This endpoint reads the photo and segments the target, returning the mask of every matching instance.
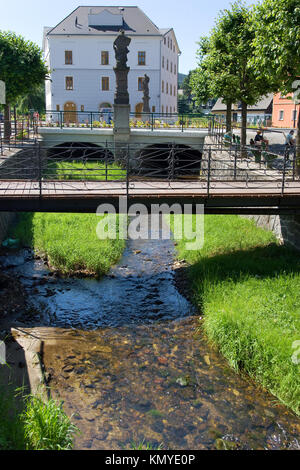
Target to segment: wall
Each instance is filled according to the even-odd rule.
[[[285,95],[288,97],[282,97],[280,93],[274,95],[273,106],[272,126],[282,128],[294,128],[297,126],[297,122],[300,110],[300,105],[295,105],[293,101],[291,100],[292,94]],[[281,110],[284,112],[283,119],[279,121],[279,113]],[[297,114],[295,121],[293,119],[293,112],[296,108]]]
[[[52,37],[45,41],[45,57],[47,54],[47,63],[51,71],[51,80],[46,87],[46,106],[48,110],[55,110],[58,104],[63,111],[65,102],[70,101],[76,102],[78,112],[83,104],[85,111],[97,111],[101,103],[106,102],[113,104],[116,85],[115,74],[113,68],[115,64],[115,54],[112,46],[116,36],[78,37],[73,36],[69,38]],[[159,113],[160,101],[160,59],[161,37],[143,37],[133,37],[129,47],[128,62],[130,69],[128,80],[128,89],[130,97],[131,111],[134,112],[136,104],[141,103],[143,94],[138,88],[138,77],[143,77],[146,72],[150,79],[149,87],[150,97],[150,109],[153,105]],[[74,90],[65,90],[65,76],[72,76],[74,81]],[[146,66],[138,66],[138,51],[146,51]],[[101,76],[110,78],[109,91],[102,91],[101,86]],[[65,65],[65,50],[71,50],[73,54],[73,65]],[[101,66],[101,52],[104,50],[109,52],[109,65]],[[174,106],[177,102],[177,96],[173,98]]]
[[[284,244],[291,246],[296,249],[300,251],[300,216],[284,215],[247,215],[241,217],[249,218],[255,221],[256,225],[265,229],[270,230],[274,233],[277,238]]]
[[[0,244],[5,239],[9,225],[14,221],[15,217],[15,213],[5,212],[0,212]]]

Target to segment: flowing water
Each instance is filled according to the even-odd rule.
[[[63,400],[65,408],[81,431],[75,442],[77,449],[123,449],[144,441],[168,449],[209,449],[220,448],[263,449],[299,449],[300,420],[272,396],[260,389],[248,379],[235,374],[220,355],[208,345],[203,336],[197,313],[193,307],[178,291],[175,284],[174,259],[174,246],[171,240],[129,241],[122,260],[102,280],[82,279],[61,279],[50,273],[42,260],[37,260],[26,250],[0,260],[6,272],[16,276],[25,287],[38,315],[28,319],[33,327],[30,332],[44,341],[43,358],[53,395]]]

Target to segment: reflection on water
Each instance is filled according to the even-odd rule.
[[[129,448],[132,442],[145,441],[171,449],[249,448],[262,449],[299,448],[300,421],[273,397],[233,372],[221,356],[211,349],[203,337],[195,311],[185,298],[176,290],[172,268],[174,251],[172,241],[144,241],[130,241],[121,262],[101,281],[85,279],[60,279],[50,273],[41,260],[34,260],[28,251],[1,260],[6,266],[6,271],[17,276],[26,288],[35,307],[40,313],[40,318],[32,318],[32,332],[44,340],[44,361],[54,395],[64,400],[65,411],[69,412],[82,432],[76,439],[76,448],[109,449]]]

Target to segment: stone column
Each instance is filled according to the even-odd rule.
[[[116,91],[114,101],[114,129],[115,155],[117,160],[122,160],[124,157],[123,149],[130,140],[130,124],[129,126],[130,109],[128,87],[128,74],[130,69],[127,65],[127,55],[129,51],[128,47],[131,41],[131,39],[125,35],[124,31],[121,31],[114,43],[114,47],[116,60],[116,67],[113,68],[116,76]]]

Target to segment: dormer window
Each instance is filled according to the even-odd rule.
[[[88,16],[88,23],[89,27],[106,27],[108,30],[110,26],[114,28],[123,26],[123,15],[121,14],[114,14],[110,12],[107,10],[103,10],[102,12],[94,14],[92,8]]]
[[[71,65],[73,64],[73,60],[72,51],[65,51],[65,65]]]

